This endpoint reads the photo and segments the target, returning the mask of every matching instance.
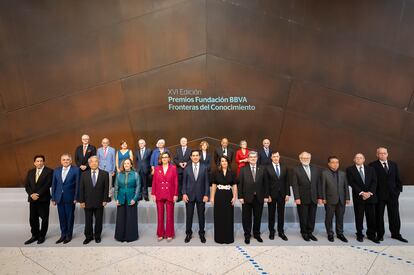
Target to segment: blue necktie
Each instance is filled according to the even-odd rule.
[[[279,165],[276,165],[276,171],[277,177],[280,177],[280,174]]]
[[[94,188],[96,184],[96,171],[93,171],[92,174],[92,181]]]

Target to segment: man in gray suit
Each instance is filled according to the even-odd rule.
[[[329,169],[327,169],[322,172],[320,192],[321,192],[321,201],[319,202],[325,205],[326,214],[325,212],[325,225],[329,241],[333,243],[334,239],[332,225],[333,216],[335,215],[336,234],[338,239],[344,242],[348,242],[348,241],[343,234],[343,222],[346,204],[350,204],[350,197],[348,184],[345,172],[339,170],[339,159],[333,155],[328,158],[328,165]]]
[[[319,189],[320,185],[320,179],[321,173],[319,168],[312,165],[310,166],[311,154],[307,152],[302,152],[299,157],[301,164],[293,169],[292,186],[294,197],[298,212],[300,225],[301,235],[305,241],[317,241],[317,238],[313,234],[315,223],[318,199],[320,199]]]

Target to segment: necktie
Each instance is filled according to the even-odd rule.
[[[252,173],[253,179],[255,182],[256,176],[256,171],[255,166],[252,166]]]
[[[143,159],[144,153],[144,149],[141,149],[140,154],[141,159]]]
[[[388,174],[389,170],[389,169],[386,162],[383,162],[383,166],[387,174]]]
[[[87,146],[84,145],[83,148],[83,156],[87,155],[86,154]]]
[[[267,149],[265,149],[265,153],[268,158],[269,156],[269,150]]]
[[[104,158],[106,158],[107,152],[107,148],[104,148]]]
[[[311,176],[310,169],[309,165],[305,165],[307,166],[303,166],[305,167],[305,171],[309,180],[311,181]]]
[[[280,174],[279,165],[274,166],[276,167],[276,171],[277,177],[280,177]]]
[[[360,166],[359,171],[361,178],[364,184],[365,184],[365,177],[364,172],[362,166]]]
[[[96,184],[96,171],[94,171],[96,170],[92,171],[92,181],[94,188]]]
[[[226,156],[227,156],[227,151],[225,147],[223,150],[223,155]]]
[[[37,170],[36,174],[35,179],[36,184],[40,176],[40,171],[42,170],[38,169]]]
[[[194,166],[194,172],[193,170],[195,179],[196,181],[198,177],[198,166],[196,163]]]
[[[182,151],[183,157],[185,155],[186,149],[185,147],[182,147]]]
[[[64,182],[66,178],[68,170],[67,172],[67,170],[69,169],[64,167],[63,169],[62,176],[62,182]]]

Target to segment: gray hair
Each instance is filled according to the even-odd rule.
[[[88,163],[90,163],[92,159],[96,159],[99,163],[99,158],[96,156],[92,156],[88,159]]]
[[[258,154],[256,151],[249,151],[248,156],[248,157],[252,156],[256,156],[257,158]]]
[[[65,153],[61,155],[61,158],[65,156],[72,160],[72,158],[70,154],[69,153]]]

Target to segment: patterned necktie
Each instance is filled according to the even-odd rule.
[[[252,173],[253,179],[255,182],[256,176],[256,171],[255,166],[252,166]]]
[[[362,167],[363,166],[360,166],[359,171],[361,178],[364,184],[365,184],[365,178],[364,171]]]
[[[196,181],[198,177],[198,164],[195,164],[194,167],[194,172],[193,170],[195,179]]]
[[[38,169],[37,169],[35,178],[35,182],[37,183],[40,176],[40,171],[42,170]]]
[[[92,181],[94,188],[96,184],[96,171],[94,171],[96,170],[92,171]]]

